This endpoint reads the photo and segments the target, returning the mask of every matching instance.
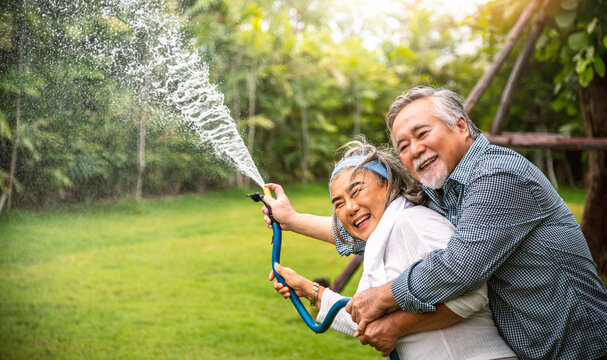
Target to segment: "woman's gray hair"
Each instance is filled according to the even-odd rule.
[[[379,149],[373,145],[366,142],[365,137],[359,136],[338,149],[338,151],[345,151],[340,160],[335,164],[336,166],[347,158],[354,156],[365,156],[364,160],[355,169],[351,174],[351,178],[366,171],[375,175],[378,181],[383,184],[387,184],[388,189],[388,193],[385,204],[385,208],[398,197],[402,196],[417,204],[424,205],[428,204],[428,198],[422,188],[421,184],[411,176],[399,159],[394,153],[392,148]],[[363,165],[373,160],[377,161],[387,169],[388,178],[386,179],[373,171],[366,169]],[[351,245],[351,243],[343,239],[337,226],[338,221],[334,208],[333,211],[333,223],[334,231],[338,238],[344,243]]]
[[[453,129],[458,119],[463,118],[466,120],[469,132],[469,136],[474,140],[482,133],[472,121],[466,113],[462,104],[457,94],[451,90],[443,89],[437,89],[426,86],[418,86],[411,89],[396,99],[390,107],[386,120],[388,131],[391,135],[395,118],[402,109],[414,101],[427,98],[432,102],[432,115],[439,119],[450,128]]]

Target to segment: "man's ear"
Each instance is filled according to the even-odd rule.
[[[470,133],[469,132],[468,125],[466,120],[464,117],[460,117],[457,121],[455,125],[457,131],[468,136],[469,136]]]

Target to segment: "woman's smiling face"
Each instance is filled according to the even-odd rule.
[[[376,174],[370,170],[359,170],[352,177],[352,174],[355,168],[351,167],[340,171],[330,184],[333,205],[336,215],[349,234],[366,242],[377,226],[385,210],[385,204],[388,193],[387,182],[381,182]]]

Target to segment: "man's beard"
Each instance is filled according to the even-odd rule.
[[[449,176],[450,175],[443,162],[438,157],[433,163],[429,165],[433,167],[432,172],[426,172],[420,173],[419,181],[426,187],[433,189],[441,189]],[[418,161],[413,165],[417,167],[416,168],[430,157],[426,157],[425,159]]]

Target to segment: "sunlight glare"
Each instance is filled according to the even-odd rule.
[[[339,41],[350,33],[358,34],[361,38],[365,47],[369,49],[376,48],[389,33],[391,29],[401,29],[401,23],[391,15],[401,16],[409,7],[424,8],[430,11],[434,16],[449,15],[457,22],[474,13],[480,5],[488,2],[491,0],[461,0],[457,1],[449,0],[350,0],[347,6],[339,5],[331,11],[333,20],[331,24],[334,40]],[[343,23],[349,30],[344,34]],[[461,28],[453,31],[466,31]]]
[[[458,20],[474,12],[480,4],[486,3],[490,0],[460,0],[456,1],[450,0],[423,0],[419,1],[414,1],[436,14],[449,14]],[[350,2],[355,6],[360,6],[361,14],[384,14],[389,13],[406,5],[407,1],[389,0],[365,0],[358,2]]]

